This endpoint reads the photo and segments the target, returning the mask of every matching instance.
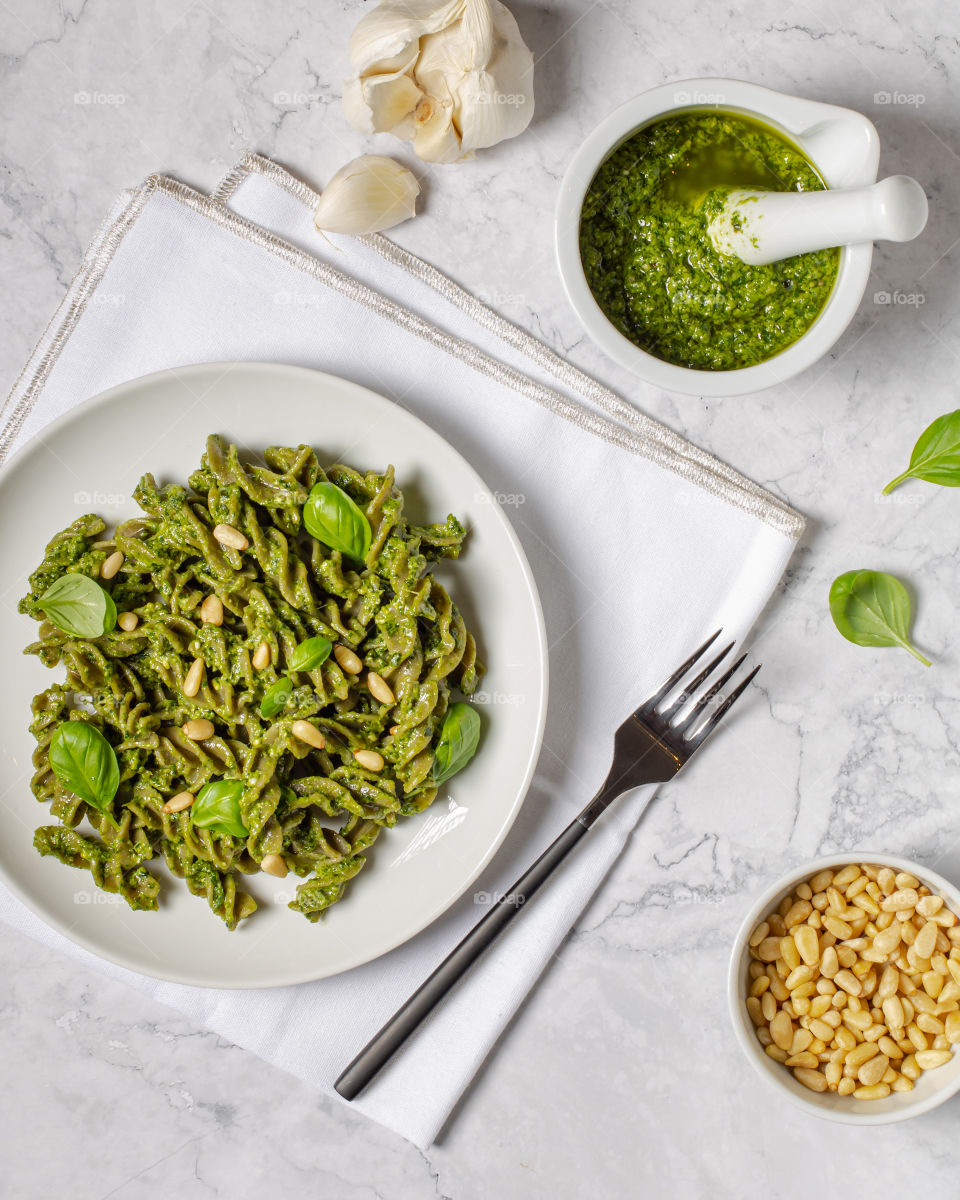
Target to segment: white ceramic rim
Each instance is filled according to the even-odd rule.
[[[837,279],[827,303],[806,334],[773,358],[752,366],[730,371],[694,370],[663,361],[641,349],[619,332],[600,309],[587,283],[580,256],[579,229],[583,198],[600,165],[624,140],[645,125],[676,111],[731,111],[753,116],[776,128],[806,152],[800,133],[822,120],[844,118],[860,124],[867,143],[863,170],[858,177],[844,179],[844,186],[867,185],[876,180],[880,141],[873,123],[856,111],[788,95],[737,79],[707,78],[678,81],[647,90],[617,108],[590,133],[573,157],[562,180],[556,208],[555,235],[559,274],[568,299],[588,335],[604,352],[654,386],[679,393],[714,397],[742,395],[786,382],[818,361],[843,334],[859,307],[869,277],[873,251],[872,243],[842,248]],[[723,95],[724,103],[700,104],[676,97]],[[837,185],[811,154],[811,159],[831,187]]]
[[[874,1126],[894,1123],[921,1115],[940,1105],[960,1091],[960,1066],[944,1085],[925,1097],[913,1099],[914,1093],[897,1093],[896,1107],[883,1110],[874,1108],[890,1099],[878,1101],[849,1101],[850,1108],[829,1108],[817,1101],[817,1095],[795,1081],[786,1070],[763,1052],[746,1009],[746,978],[748,962],[748,939],[753,929],[782,898],[797,885],[820,871],[855,863],[869,863],[911,873],[935,893],[941,895],[954,912],[960,913],[960,890],[934,871],[909,859],[866,851],[855,851],[821,858],[806,863],[775,881],[756,900],[740,925],[731,952],[727,983],[728,1004],[735,1036],[748,1060],[764,1081],[786,1099],[809,1114],[819,1118],[849,1125]]]
[[[297,985],[336,975],[384,956],[420,933],[446,912],[473,884],[493,858],[510,831],[529,790],[543,742],[549,686],[548,646],[541,602],[533,573],[516,533],[501,505],[493,503],[491,491],[473,467],[450,443],[421,419],[368,387],[300,365],[247,361],[204,363],[162,370],[122,383],[85,400],[51,422],[19,448],[0,468],[0,495],[7,479],[55,430],[67,429],[84,420],[92,411],[131,397],[161,380],[173,379],[199,395],[211,378],[233,378],[236,373],[262,372],[278,387],[295,376],[320,390],[331,384],[381,407],[403,425],[417,426],[427,448],[438,441],[458,464],[466,485],[492,498],[483,506],[495,517],[513,550],[537,630],[536,653],[540,663],[540,685],[536,690],[535,736],[531,740],[523,774],[516,782],[514,799],[502,819],[496,835],[456,887],[448,891],[432,909],[390,942],[371,951],[359,948],[353,957],[331,969],[309,965],[253,982],[219,979],[180,969],[170,969],[132,961],[71,926],[47,909],[7,870],[0,856],[0,879],[36,915],[57,932],[98,957],[135,972],[171,982],[194,986],[240,990]],[[214,916],[198,909],[199,917],[217,922]]]

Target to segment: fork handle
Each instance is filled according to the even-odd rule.
[[[534,863],[493,906],[359,1053],[335,1082],[335,1091],[346,1100],[352,1100],[360,1093],[505,928],[586,833],[589,826],[576,817]]]

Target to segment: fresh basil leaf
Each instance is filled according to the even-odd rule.
[[[912,477],[944,486],[960,486],[960,410],[955,410],[936,419],[920,436],[913,450],[908,468],[883,488],[883,495],[888,494],[906,479]]]
[[[365,515],[348,494],[338,486],[328,481],[321,481],[314,485],[304,506],[303,519],[307,531],[320,542],[358,562],[363,563],[370,548],[372,536],[371,527]]]
[[[66,721],[54,732],[49,745],[49,763],[58,780],[71,792],[100,812],[108,813],[119,786],[120,775],[118,762],[113,748],[99,729],[86,721]]]
[[[466,703],[460,702],[451,706],[446,715],[441,731],[441,736],[434,753],[433,780],[437,784],[444,782],[467,765],[477,750],[481,729],[480,718],[476,710]]]
[[[912,646],[908,638],[911,615],[911,603],[906,589],[896,577],[882,572],[869,570],[850,571],[836,578],[830,588],[829,601],[831,614],[838,631],[848,640],[860,646],[877,647],[900,646],[929,668],[931,663]]]
[[[261,702],[259,711],[262,718],[271,719],[283,710],[293,688],[293,683],[287,676],[278,680],[268,688]]]
[[[316,669],[329,657],[332,649],[332,641],[324,636],[316,636],[299,644],[294,651],[289,660],[289,669],[296,671],[308,671]]]
[[[78,573],[68,573],[55,581],[41,596],[38,603],[48,619],[61,630],[71,635],[86,638],[95,638],[113,629],[116,625],[117,611],[112,596],[91,577]]]
[[[220,780],[208,781],[200,790],[189,811],[192,823],[200,827],[209,829],[222,835],[231,835],[238,838],[247,838],[247,831],[241,820],[240,803],[245,788],[241,780]]]

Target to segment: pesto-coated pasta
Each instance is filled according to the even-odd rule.
[[[409,522],[392,470],[362,474],[340,463],[323,470],[310,446],[268,448],[262,465],[242,461],[235,447],[212,435],[188,487],[143,476],[133,494],[144,513],[120,524],[111,538],[99,516],[85,514],[51,540],[19,609],[40,622],[39,639],[25,649],[51,668],[63,664],[67,677],[33,698],[34,794],[58,822],[36,830],[37,851],[89,870],[96,885],[122,896],[133,909],[157,909],[161,882],[144,864],[160,859],[232,929],[257,908],[241,877],[261,870],[302,877],[290,907],[314,921],[340,898],[382,829],[426,808],[437,795],[435,753],[462,706],[451,703],[452,689],[470,696],[482,672],[474,641],[456,605],[431,571],[438,558],[458,558],[466,531],[455,517],[423,527]],[[84,576],[97,586],[63,586],[67,576]],[[70,722],[86,722],[104,736],[78,729]]]

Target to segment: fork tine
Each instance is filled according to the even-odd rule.
[[[692,740],[692,750],[697,749],[713,731],[736,701],[752,681],[761,668],[759,663],[743,680],[708,719]]]
[[[674,672],[664,684],[637,709],[638,716],[644,711],[655,707],[669,694],[720,635],[722,630],[718,629]]]
[[[747,656],[743,654],[724,672],[696,702],[688,715],[684,720],[673,727],[672,732],[681,736],[688,734],[697,722],[703,710],[717,695],[732,677],[745,660]]]
[[[692,680],[684,686],[678,698],[664,711],[660,714],[661,718],[669,723],[672,719],[697,693],[699,688],[713,672],[733,647],[735,643],[731,642]]]

